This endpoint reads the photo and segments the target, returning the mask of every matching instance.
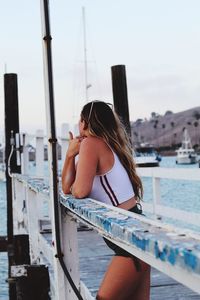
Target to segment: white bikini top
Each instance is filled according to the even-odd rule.
[[[125,169],[121,163],[118,157],[111,148],[114,158],[114,164],[111,170],[110,170],[106,173],[102,175],[97,175],[94,177],[92,189],[89,195],[89,197],[102,202],[108,204],[115,206],[117,206],[122,203],[128,200],[134,196],[134,193],[132,185],[126,170]]]

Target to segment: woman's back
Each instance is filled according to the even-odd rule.
[[[111,205],[116,206],[120,205],[121,203],[130,199],[134,196],[133,188],[131,182],[125,169],[122,165],[116,153],[112,150],[110,146],[108,145],[101,139],[93,137],[89,137],[85,142],[95,145],[94,151],[97,151],[98,160],[97,171],[93,181],[92,188],[89,197],[93,198],[100,201]]]

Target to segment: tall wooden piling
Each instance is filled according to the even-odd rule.
[[[12,277],[16,283],[16,289],[17,299],[24,300],[49,300],[51,299],[49,295],[50,287],[50,281],[48,271],[48,267],[44,265],[24,265],[20,266],[13,266],[12,269]]]
[[[17,165],[17,161],[16,152],[13,152],[13,155],[10,157],[12,149],[11,143],[11,135],[15,136],[16,133],[19,133],[19,124],[18,101],[18,93],[17,78],[17,74],[5,74],[4,77],[5,115],[5,153],[6,175],[6,181],[7,203],[7,235],[8,243],[7,247],[8,255],[8,263],[9,267],[8,274],[10,278],[10,267],[14,262],[13,239],[13,216],[12,193],[12,181],[9,175],[9,169],[8,164],[10,164],[10,171],[16,173],[21,173],[21,166]],[[9,286],[9,296],[12,300],[16,298],[15,286],[11,283]]]
[[[129,136],[131,137],[131,132],[129,116],[128,95],[127,89],[126,74],[125,65],[116,65],[111,67],[112,79],[112,87],[113,93],[114,107],[116,112],[120,117],[126,129]]]

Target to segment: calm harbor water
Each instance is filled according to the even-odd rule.
[[[200,213],[200,182],[161,179],[161,202],[171,207],[183,209],[188,211]],[[6,280],[7,276],[7,253],[0,253],[0,300],[8,300],[8,292]],[[6,202],[5,198],[6,194],[5,183],[0,181],[0,235],[6,235]],[[175,161],[175,157],[163,157],[160,165],[161,167],[180,168],[198,168],[198,164],[186,166],[184,165],[176,165]],[[143,178],[144,190],[144,201],[150,202],[152,198],[152,182],[151,178]],[[35,168],[31,162],[30,164],[30,172],[33,176],[35,172]],[[46,161],[44,167],[47,171],[47,166]],[[61,166],[61,164],[58,165]]]

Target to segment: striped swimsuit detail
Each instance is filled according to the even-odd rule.
[[[119,204],[118,200],[109,183],[106,175],[102,175],[104,176],[100,176],[100,181],[104,189],[104,190],[108,196],[113,206],[118,206]]]
[[[121,163],[118,157],[111,148],[114,158],[114,164],[112,168],[106,173],[101,175],[97,175],[94,177],[92,189],[89,196],[90,197],[97,200],[110,205],[117,206],[122,203],[128,200],[134,196],[134,193],[132,185],[127,173],[125,169]]]

